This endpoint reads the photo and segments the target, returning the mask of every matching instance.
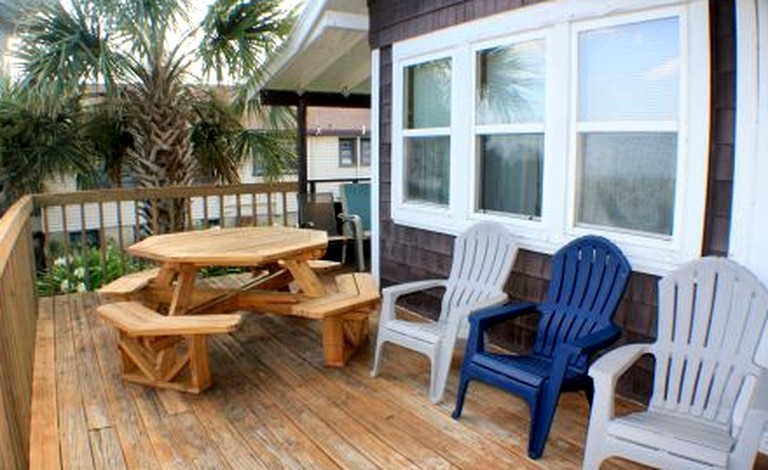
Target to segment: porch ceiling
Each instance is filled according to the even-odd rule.
[[[261,89],[293,91],[298,93],[313,92],[352,94],[370,94],[370,49],[368,43],[368,14],[365,0],[320,0],[308,2],[295,27],[288,41],[270,64]]]

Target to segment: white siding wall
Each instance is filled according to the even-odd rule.
[[[343,178],[352,177],[370,177],[371,173],[370,166],[359,167],[360,151],[359,147],[357,153],[358,163],[358,167],[339,167],[339,137],[335,136],[313,136],[308,139],[308,164],[309,162],[308,175],[309,179]]]

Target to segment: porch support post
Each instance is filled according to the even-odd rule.
[[[297,105],[297,147],[298,169],[298,198],[302,206],[306,200],[308,181],[308,167],[307,130],[307,101],[304,96],[300,96]],[[300,207],[299,214],[299,223],[302,227],[304,223],[304,212],[303,207]]]

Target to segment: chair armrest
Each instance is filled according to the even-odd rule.
[[[508,295],[503,292],[498,292],[490,297],[465,306],[455,317],[459,322],[459,337],[465,338],[468,337],[469,324],[466,320],[462,325],[461,322],[462,319],[468,319],[469,315],[473,314],[473,312],[477,312],[494,307],[500,306],[508,301]]]
[[[406,283],[387,287],[382,290],[381,319],[383,321],[395,318],[395,307],[397,299],[401,296],[433,288],[442,287],[446,285],[447,281],[443,279],[431,279]]]
[[[615,385],[621,375],[641,356],[652,351],[650,343],[626,345],[608,352],[593,363],[588,372],[593,379],[594,387],[594,396],[590,415],[589,434],[601,434],[609,422],[615,415],[615,408],[614,391]]]
[[[538,311],[538,304],[531,302],[524,302],[520,303],[509,303],[504,305],[476,311],[469,316],[469,321],[473,328],[479,328],[482,332],[492,325],[509,319]]]
[[[651,352],[650,343],[624,345],[607,353],[595,361],[591,366],[588,373],[595,380],[595,384],[608,380],[608,384],[613,384],[638,358],[644,354]]]
[[[556,355],[562,354],[566,354],[571,357],[575,357],[583,353],[590,353],[605,348],[617,340],[620,336],[622,331],[618,326],[612,324],[607,327],[591,333],[572,341],[564,343],[557,347]]]
[[[382,289],[382,296],[392,296],[396,298],[407,294],[438,287],[444,287],[447,282],[445,279],[431,279],[429,280],[424,280],[411,282],[390,286]]]
[[[343,223],[351,225],[354,238],[362,238],[364,233],[362,222],[362,218],[358,215],[354,214],[340,213],[337,218],[341,219]]]
[[[470,327],[466,349],[465,358],[475,353],[482,353],[485,349],[485,331],[494,324],[519,316],[537,311],[537,304],[530,302],[523,303],[507,304],[495,307],[488,308],[476,311],[468,316]]]

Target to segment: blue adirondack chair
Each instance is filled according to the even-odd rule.
[[[528,454],[533,459],[540,458],[544,448],[561,391],[583,390],[591,404],[593,392],[592,380],[587,374],[591,354],[615,342],[621,334],[620,328],[611,322],[626,287],[631,270],[629,263],[619,249],[604,237],[586,236],[573,241],[554,254],[551,279],[545,301],[539,304],[531,303],[509,304],[476,312],[469,317],[470,328],[453,417],[457,420],[461,414],[468,385],[471,380],[478,380],[508,391],[521,397],[528,403],[531,417]],[[535,341],[531,352],[519,355],[493,353],[486,350],[483,337],[490,326],[531,312],[540,314]]]

